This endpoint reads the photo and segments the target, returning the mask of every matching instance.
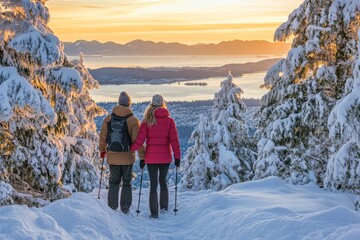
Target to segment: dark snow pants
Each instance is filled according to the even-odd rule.
[[[151,215],[158,214],[158,208],[159,210],[158,201],[158,197],[157,193],[158,181],[160,184],[160,209],[168,209],[169,194],[166,180],[170,164],[147,164],[148,171],[150,179],[150,186],[149,205],[151,213]]]
[[[131,186],[132,174],[132,169],[133,165],[110,165],[110,174],[109,183],[110,187],[108,193],[108,206],[115,210],[118,208],[119,192],[120,184],[122,180],[122,186],[120,204],[121,211],[127,212],[131,205],[132,201],[132,190]]]

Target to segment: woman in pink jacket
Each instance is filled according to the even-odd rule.
[[[150,186],[149,205],[151,213],[150,217],[154,218],[158,218],[158,211],[159,211],[157,190],[158,182],[160,183],[160,208],[162,213],[168,210],[168,205],[169,197],[166,179],[170,163],[172,162],[172,151],[174,154],[175,164],[176,168],[180,166],[180,147],[177,129],[174,121],[171,117],[162,96],[160,95],[154,95],[151,103],[145,111],[143,120],[141,124],[137,138],[131,147],[131,151],[138,150],[146,142],[146,149],[145,160],[140,160],[140,168],[143,169],[146,163],[147,165],[150,179]]]

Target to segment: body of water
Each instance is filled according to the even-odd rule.
[[[106,102],[117,101],[120,92],[125,91],[129,93],[132,98],[133,102],[138,102],[149,101],[154,94],[162,94],[167,101],[182,101],[205,100],[209,100],[214,98],[214,93],[219,91],[221,82],[226,78],[226,76],[219,78],[213,78],[197,80],[191,82],[206,82],[208,86],[186,86],[184,82],[158,85],[142,84],[110,85],[101,85],[99,89],[95,89],[90,92],[93,98],[97,102]],[[153,67],[182,67],[186,66],[193,67],[208,67],[221,66],[227,64],[236,63],[257,62],[266,59],[284,57],[279,55],[257,56],[253,55],[249,56],[220,56],[215,56],[113,56],[105,57],[85,56],[84,59],[85,66],[89,68],[112,67],[126,67],[130,66]],[[256,72],[258,73],[245,74],[240,78],[234,78],[234,82],[243,89],[244,93],[243,98],[261,98],[267,91],[258,87],[263,84],[266,72]]]
[[[209,100],[214,98],[214,93],[219,91],[221,81],[226,80],[226,75],[222,78],[213,78],[191,81],[194,82],[206,82],[208,86],[186,86],[184,82],[158,85],[142,84],[111,85],[101,85],[99,89],[95,89],[90,92],[93,98],[97,102],[110,102],[117,101],[121,91],[126,91],[132,98],[132,102],[140,102],[149,101],[154,94],[159,94],[163,95],[166,101],[182,101],[205,100]],[[260,98],[268,91],[258,87],[263,84],[263,79],[267,72],[258,72],[260,73],[245,74],[240,78],[234,78],[234,83],[238,85],[244,91],[243,98]]]
[[[181,56],[177,55],[177,56],[168,55],[164,56],[125,56],[84,56],[84,60],[85,66],[91,69],[95,69],[105,67],[135,67],[137,66],[144,67],[213,67],[223,66],[224,65],[234,63],[239,63],[256,62],[268,59],[274,58],[278,58],[285,57],[282,55],[233,55],[229,56],[225,55],[211,55],[189,56],[191,55]],[[69,56],[70,61],[79,57],[77,56]]]

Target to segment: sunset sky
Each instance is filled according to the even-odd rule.
[[[183,0],[103,0],[99,1],[89,0],[52,0],[47,3],[51,16],[50,26],[55,33],[62,41],[95,40],[102,42],[112,41],[120,43],[125,43],[137,39],[170,42],[180,42],[189,44],[202,43],[216,43],[221,41],[238,39],[243,40],[265,40],[272,41],[274,32],[281,23],[287,20],[288,15],[304,1],[302,0]]]

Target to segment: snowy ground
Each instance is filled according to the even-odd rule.
[[[106,189],[102,192],[100,200],[96,198],[96,193],[90,194],[80,193],[74,194],[71,198],[57,201],[44,208],[30,208],[18,205],[0,207],[0,239],[223,239],[313,239],[359,239],[360,233],[360,213],[353,210],[351,196],[339,193],[326,192],[314,185],[300,186],[287,185],[277,178],[268,179],[233,185],[222,191],[181,192],[178,196],[178,207],[179,211],[176,217],[171,211],[165,214],[160,214],[160,219],[149,219],[147,203],[148,189],[143,190],[139,217],[136,217],[137,197],[139,192],[133,191],[133,204],[130,215],[125,215],[119,211],[114,211],[106,206]],[[172,211],[174,192],[172,188],[170,207]]]

